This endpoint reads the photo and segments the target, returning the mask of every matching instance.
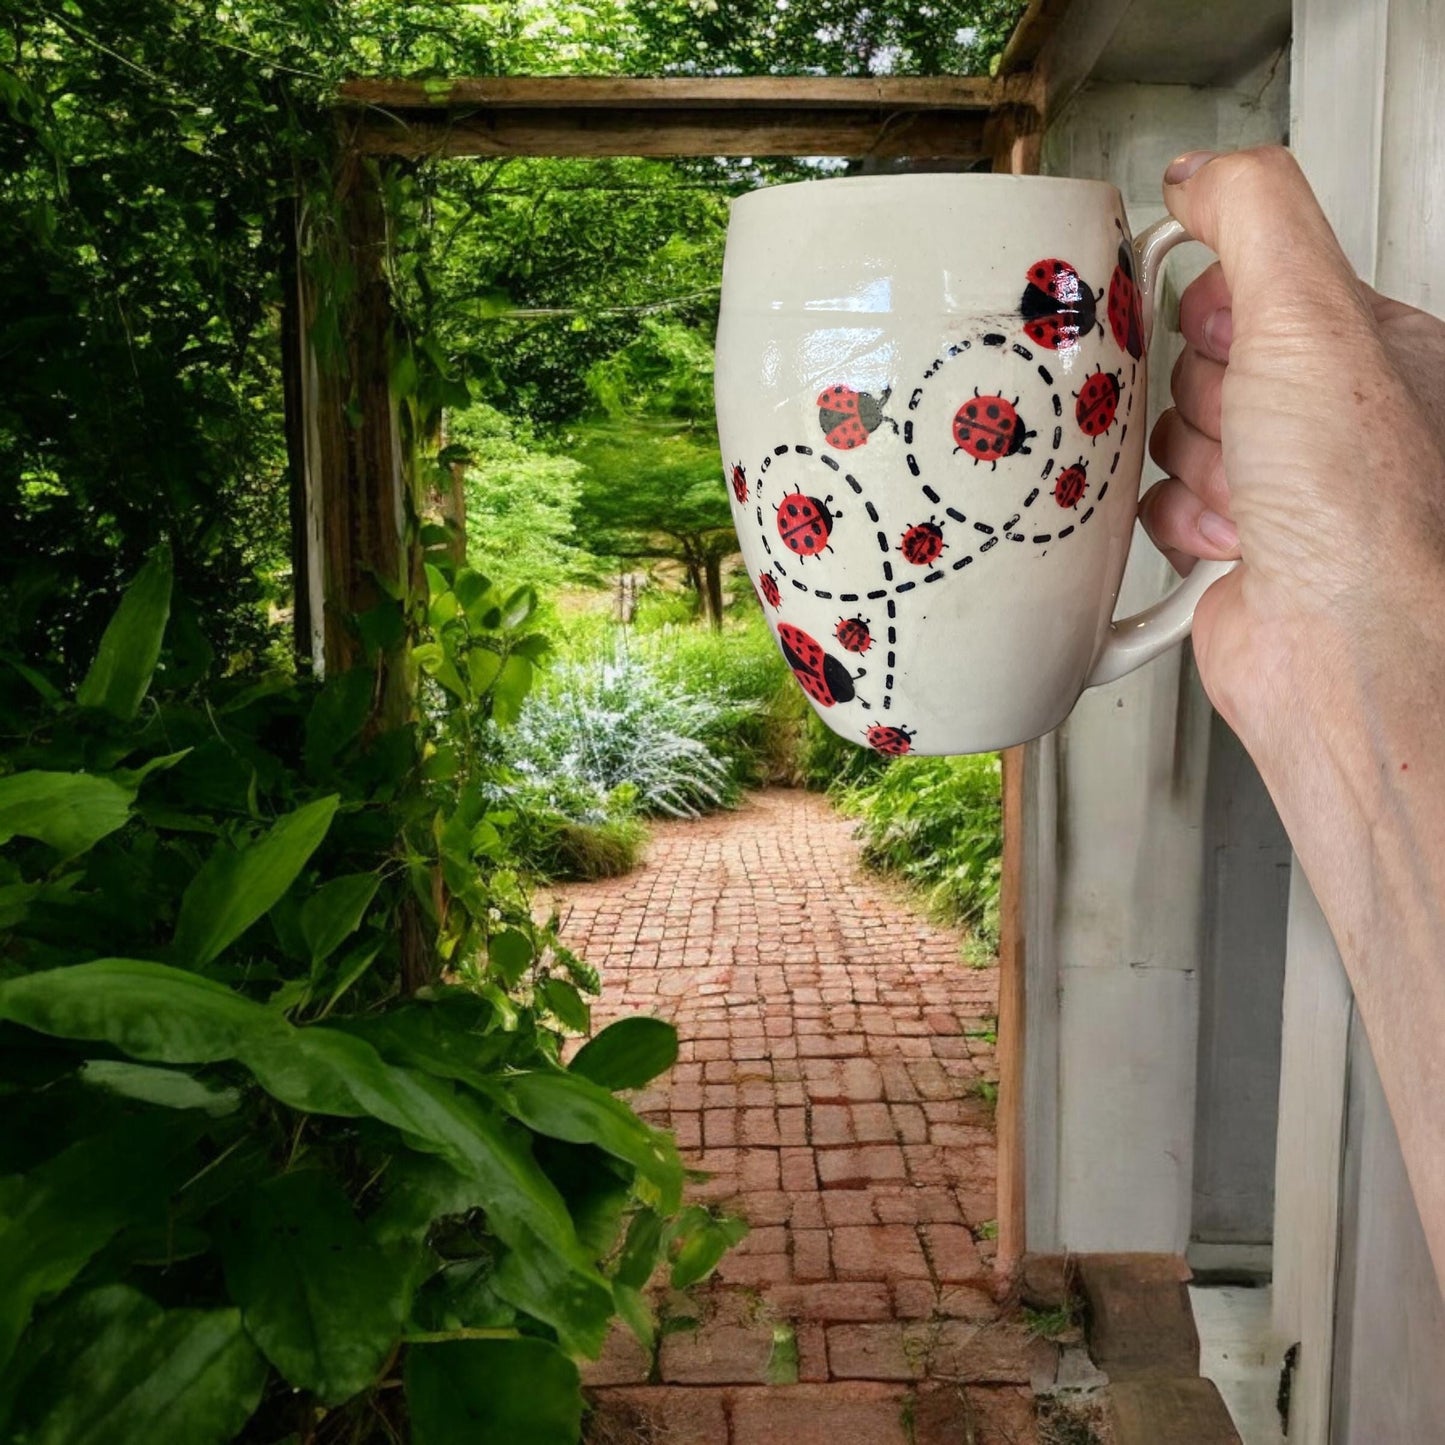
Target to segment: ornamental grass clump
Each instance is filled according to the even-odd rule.
[[[732,803],[737,791],[727,759],[715,755],[703,740],[722,720],[724,708],[717,698],[665,684],[648,664],[619,649],[597,658],[560,667],[550,676],[547,687],[531,699],[507,739],[509,762],[536,794],[553,799],[563,815],[587,822],[588,798],[598,821],[609,814],[608,800],[619,788],[630,785],[639,814],[691,818]]]

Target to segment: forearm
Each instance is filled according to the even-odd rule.
[[[1445,713],[1445,656],[1430,628],[1403,619],[1440,617],[1445,610],[1445,588],[1434,582],[1386,613],[1391,625],[1375,629],[1317,622],[1299,634],[1280,661],[1275,704],[1257,735],[1257,761],[1339,946],[1397,1129],[1438,1276],[1445,1288],[1445,912],[1445,755],[1440,735]]]

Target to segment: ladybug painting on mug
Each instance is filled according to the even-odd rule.
[[[1128,240],[1124,239],[1119,243],[1117,263],[1109,285],[1108,316],[1111,330],[1118,345],[1137,361],[1142,358],[1144,350],[1144,332],[1141,295],[1135,279],[1132,248]]]
[[[740,463],[736,463],[731,466],[730,477],[730,482],[733,493],[739,505],[745,504],[748,498],[749,486],[744,468]]]
[[[877,751],[888,756],[901,756],[908,753],[911,749],[914,733],[903,727],[880,724],[876,724],[867,728],[865,735],[866,743]]]
[[[1071,263],[1055,258],[1046,258],[1033,263],[1027,274],[1027,285],[1019,305],[1025,333],[1040,346],[1059,351],[1069,351],[1078,345],[1080,337],[1092,331],[1097,323],[1096,306],[1102,292],[1095,294]]]
[[[1029,454],[1025,442],[1036,434],[1027,428],[1018,411],[1018,397],[1011,402],[1000,394],[980,395],[976,387],[974,398],[965,402],[958,408],[952,423],[955,450],[967,453],[977,463],[986,461],[996,465],[998,460],[1021,452]]]
[[[873,640],[868,622],[861,615],[848,618],[840,618],[834,633],[837,640],[847,651],[860,654],[866,653],[871,646]]]
[[[781,623],[777,631],[785,659],[806,692],[822,707],[831,707],[837,703],[851,701],[855,695],[854,677],[838,659],[827,653],[815,639],[796,625]]]
[[[1116,420],[1122,388],[1121,374],[1105,372],[1102,367],[1086,378],[1082,388],[1076,395],[1075,418],[1084,434],[1094,440],[1108,432]]]
[[[801,492],[793,492],[782,498],[777,507],[777,531],[785,546],[801,558],[817,556],[827,547],[834,523],[839,514],[829,511],[830,496],[822,499],[808,496]]]
[[[885,389],[879,398],[843,384],[836,384],[826,389],[817,398],[820,424],[828,445],[837,449],[849,450],[865,445],[871,435],[885,421],[897,431],[897,424],[885,415],[883,410],[891,394],[891,388]]]

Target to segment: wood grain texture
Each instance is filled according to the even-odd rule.
[[[971,109],[945,110],[792,108],[737,104],[731,108],[669,107],[654,112],[593,107],[509,107],[451,111],[426,109],[370,111],[354,129],[354,145],[364,153],[413,157],[462,156],[621,156],[802,155],[977,160],[985,155],[983,113]]]
[[[646,115],[671,109],[729,109],[739,106],[818,109],[986,111],[1000,104],[1021,99],[1028,83],[977,76],[937,77],[685,77],[648,79],[585,76],[577,77],[497,77],[426,80],[359,78],[342,83],[337,96],[344,105],[435,111],[462,108],[511,109],[602,109]]]
[[[1032,66],[1060,26],[1073,0],[1032,0],[1019,20],[1000,58],[998,74],[1005,77],[1021,72]]]
[[[1000,901],[1000,961],[997,1042],[1000,1078],[997,1112],[999,1241],[996,1267],[1003,1276],[1013,1274],[1028,1247],[1026,1101],[1026,932],[1024,923],[1025,861],[1025,802],[1026,744],[1007,749],[1002,755],[1002,812],[1003,846]],[[1037,174],[1041,123],[1037,114],[1011,106],[992,135],[993,170],[1017,174]]]

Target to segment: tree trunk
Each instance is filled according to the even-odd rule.
[[[709,622],[714,631],[721,631],[723,624],[723,595],[721,575],[722,557],[710,554],[705,560],[706,608]]]

